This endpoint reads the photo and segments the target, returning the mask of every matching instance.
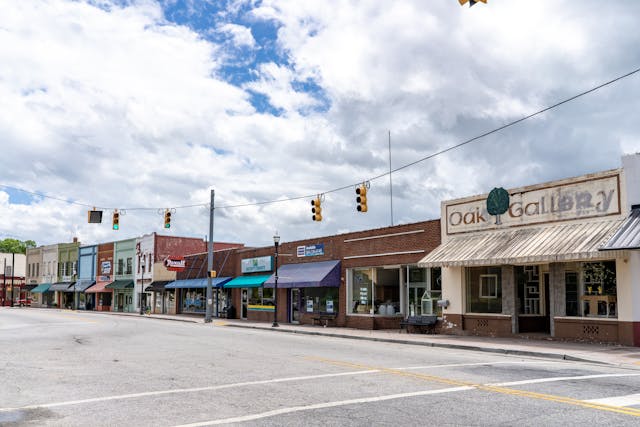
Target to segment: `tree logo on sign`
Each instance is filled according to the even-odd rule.
[[[487,212],[491,215],[496,216],[496,225],[501,225],[500,215],[504,214],[508,210],[509,206],[509,193],[503,188],[494,188],[489,194],[487,198]]]

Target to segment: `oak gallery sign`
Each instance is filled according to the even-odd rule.
[[[575,182],[567,181],[509,191],[509,206],[499,219],[490,214],[487,209],[487,197],[480,196],[470,200],[446,202],[444,210],[447,234],[452,234],[509,227],[597,217],[620,214],[620,178],[618,173],[608,175]]]

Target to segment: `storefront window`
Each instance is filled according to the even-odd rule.
[[[578,280],[578,274],[575,272],[565,272],[565,302],[566,316],[579,316],[579,303]]]
[[[274,305],[273,297],[274,293],[274,288],[253,287],[255,288],[249,288],[249,305]]]
[[[206,300],[205,295],[206,289],[196,289],[182,289],[182,313],[201,313],[205,312],[206,308],[205,302]]]
[[[338,288],[308,287],[310,288],[302,288],[301,291],[303,305],[302,310],[305,312],[337,313],[339,305],[338,296]]]
[[[502,307],[501,271],[500,267],[479,267],[475,268],[466,268],[466,279],[467,283],[466,290],[467,312],[472,313],[502,313]]]
[[[616,274],[615,261],[583,263],[581,267],[582,289],[581,305],[582,309],[582,315],[587,316],[594,316],[617,317],[617,295]]]
[[[442,308],[437,306],[437,301],[442,298],[441,275],[441,268],[425,268],[409,267],[408,272],[409,298],[409,315],[413,316],[418,315],[433,315],[442,316]]]
[[[365,314],[373,314],[373,273],[372,269],[354,269],[352,272],[351,296],[350,313]]]

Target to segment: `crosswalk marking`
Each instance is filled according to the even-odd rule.
[[[638,394],[634,394],[623,396],[612,397],[597,399],[586,400],[586,402],[606,405],[613,406],[623,407],[636,405],[640,405],[640,393]]]

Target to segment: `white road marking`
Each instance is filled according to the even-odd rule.
[[[278,409],[261,413],[229,418],[206,421],[180,425],[174,427],[195,427],[224,424],[252,421],[275,416],[297,412],[335,407],[349,405],[375,402],[419,396],[456,392],[470,390],[475,388],[467,385],[460,387],[456,387],[443,389],[422,391],[389,395],[330,402],[302,406],[298,406]]]
[[[586,400],[586,402],[607,405],[612,406],[623,407],[636,405],[640,405],[640,394],[633,394],[629,395],[623,396],[596,399]]]
[[[56,326],[79,325],[86,325],[90,322],[82,321],[78,322],[77,320],[73,322],[61,322],[39,323],[31,323],[15,324],[3,326],[0,326],[0,330],[4,330],[17,329],[28,327],[35,327],[40,328],[44,326]]]
[[[75,405],[115,400],[121,400],[144,397],[172,394],[189,393],[204,391],[212,391],[247,386],[303,380],[327,378],[345,376],[360,375],[381,372],[377,370],[352,371],[330,374],[324,374],[312,376],[295,377],[236,383],[213,386],[145,392],[127,394],[58,402],[38,404],[12,408],[0,408],[0,412],[5,412],[22,409],[48,408]],[[499,364],[529,364],[533,362],[521,361],[510,361],[504,362],[500,361],[492,362],[457,364],[434,365],[430,366],[398,368],[407,370],[416,369],[485,365]],[[548,363],[546,362],[534,362],[537,363]]]
[[[583,380],[599,378],[616,377],[627,377],[640,376],[640,373],[636,374],[602,374],[582,376],[560,377],[555,377],[536,379],[525,380],[509,382],[498,383],[484,384],[490,386],[509,386],[542,383],[555,382],[560,381],[579,380]]]
[[[217,390],[248,386],[305,380],[365,374],[380,372],[379,370],[366,370],[364,371],[356,371],[309,376],[293,377],[236,383],[202,387],[181,389],[176,389],[157,391],[135,393],[77,400],[30,405],[12,408],[0,408],[0,412],[5,412],[17,410],[44,408],[48,408],[98,402],[114,400],[118,400],[162,395]]]
[[[534,364],[554,364],[563,363],[560,361],[534,361],[536,362],[528,361],[496,361],[494,362],[463,363],[457,364],[431,365],[427,366],[400,367],[396,368],[390,368],[396,370],[415,370],[428,369],[439,368],[456,367],[479,366],[499,365],[510,364],[525,364],[529,365]]]

